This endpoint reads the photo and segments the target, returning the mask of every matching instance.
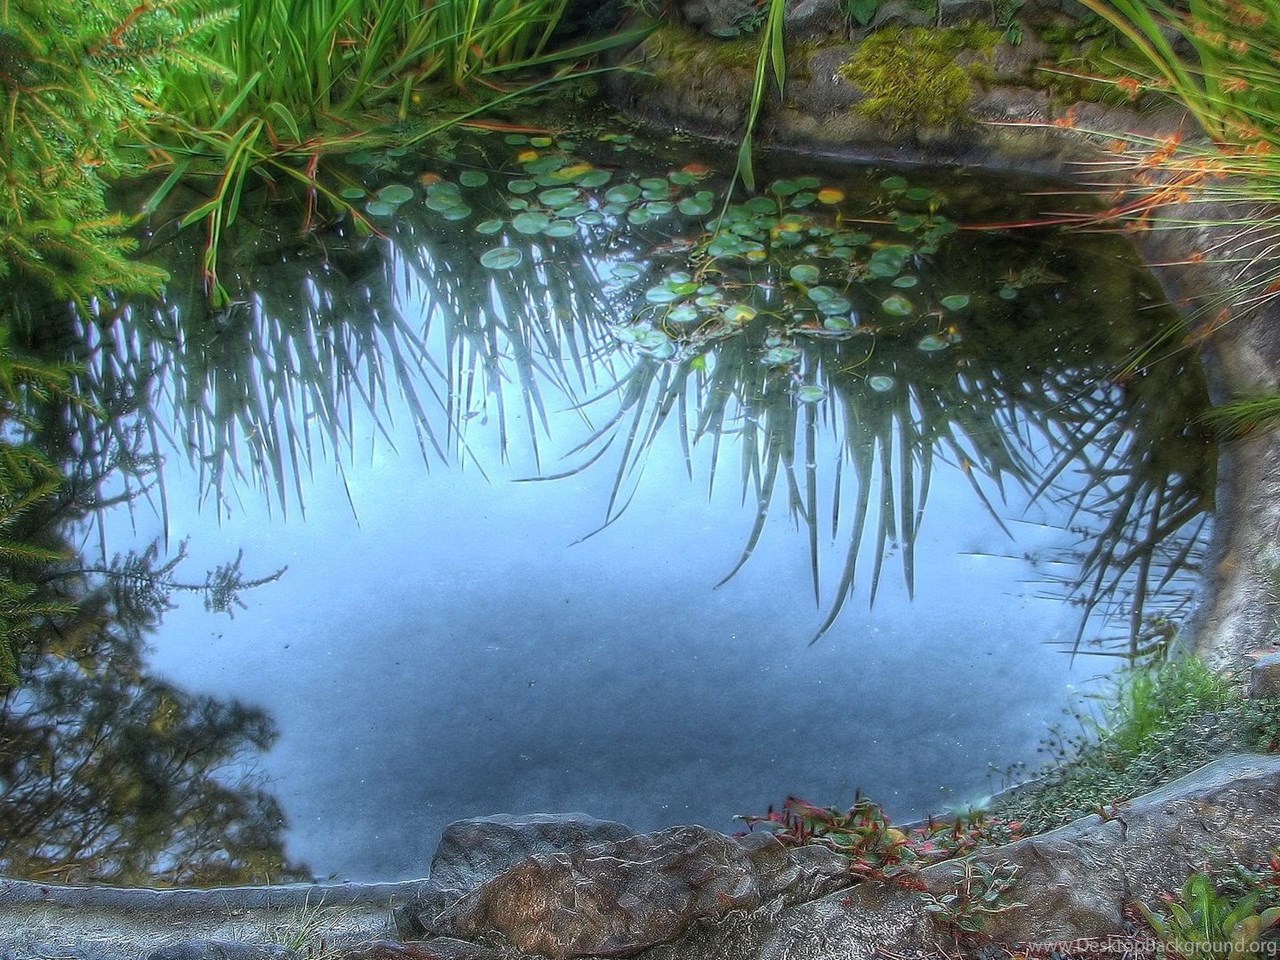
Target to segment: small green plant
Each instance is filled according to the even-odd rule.
[[[1006,862],[990,864],[966,859],[961,862],[961,872],[954,889],[942,894],[935,894],[930,891],[923,891],[924,908],[935,920],[956,931],[972,934],[981,932],[989,917],[1026,905],[1010,898],[1018,872],[1016,865]]]
[[[892,27],[881,30],[864,40],[839,72],[867,95],[854,109],[899,131],[915,127],[953,127],[970,121],[969,105],[975,82],[985,74],[985,66],[1000,36],[998,31],[976,26],[941,29]],[[955,58],[963,51],[974,52],[974,63],[962,66]]]
[[[1140,903],[1138,909],[1159,938],[1178,955],[1216,960],[1231,960],[1258,955],[1261,951],[1263,934],[1280,922],[1280,906],[1258,911],[1260,893],[1255,892],[1237,900],[1218,892],[1208,874],[1196,872],[1188,878],[1178,898],[1167,897],[1165,911],[1157,912]]]
[[[788,846],[824,845],[848,857],[851,872],[866,878],[894,882],[902,886],[919,888],[916,872],[927,865],[964,856],[979,847],[1009,842],[1021,835],[1021,824],[990,817],[979,811],[967,811],[947,820],[930,819],[924,824],[908,828],[896,828],[879,805],[860,796],[848,811],[819,807],[790,796],[778,811],[771,809],[764,815],[741,817],[751,829],[761,827],[772,831],[775,837]]]
[[[844,7],[844,12],[851,22],[860,27],[865,27],[870,24],[881,4],[881,0],[846,0]]]

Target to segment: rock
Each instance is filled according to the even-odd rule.
[[[757,960],[816,960],[830,958],[842,960],[870,960],[874,957],[912,955],[925,949],[936,932],[924,909],[920,894],[884,884],[861,883],[857,886],[796,907],[780,917],[771,936],[765,940],[756,954]]]
[[[187,940],[171,946],[161,948],[148,955],[148,960],[293,960],[296,956],[292,950],[277,944],[258,944],[236,941],[212,940]]]
[[[1020,871],[1012,897],[1028,906],[993,917],[986,931],[1007,942],[1034,942],[1102,936],[1124,932],[1123,907],[1136,899],[1153,906],[1161,893],[1177,891],[1192,871],[1266,862],[1270,850],[1280,843],[1280,755],[1225,757],[1121,808],[1107,820],[1092,815],[1054,831],[974,855],[976,860],[1013,863]],[[924,871],[922,876],[935,892],[954,882],[959,866],[945,862]]]
[[[786,36],[790,41],[811,40],[822,37],[844,37],[848,27],[848,17],[843,0],[788,0],[786,14]]]
[[[456,821],[445,828],[432,860],[428,884],[410,901],[395,908],[394,917],[399,935],[405,939],[417,939],[435,927],[437,918],[461,898],[530,856],[578,849],[635,835],[633,829],[617,822],[602,820],[580,813],[561,814],[497,815]]]
[[[498,952],[482,946],[450,938],[437,938],[426,941],[403,944],[380,941],[365,945],[357,950],[342,955],[341,960],[502,960]]]
[[[1255,661],[1250,672],[1248,694],[1249,698],[1268,698],[1280,696],[1280,650],[1262,657]]]
[[[44,943],[40,943],[25,947],[21,950],[7,949],[0,953],[0,960],[94,960],[89,952],[81,948]]]
[[[469,939],[498,937],[522,953],[546,955],[554,960],[592,956],[621,957],[679,938],[695,920],[716,920],[733,911],[752,910],[763,903],[757,873],[747,848],[728,837],[699,826],[683,826],[572,852],[530,857],[459,904],[455,924],[460,934]],[[757,857],[773,859],[773,854],[762,844]]]
[[[732,31],[738,28],[743,21],[758,14],[757,6],[750,0],[685,0],[678,5],[680,13],[685,22],[707,33],[714,34]]]

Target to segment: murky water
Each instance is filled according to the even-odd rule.
[[[150,612],[128,631],[129,681],[71,698],[98,707],[93,724],[72,720],[65,662],[11,700],[0,737],[72,728],[135,741],[115,778],[71,761],[56,766],[67,782],[122,795],[84,803],[92,819],[116,819],[113,845],[38,816],[0,852],[4,870],[39,861],[57,875],[210,880],[270,872],[273,855],[320,876],[378,880],[423,875],[440,828],[459,816],[577,809],[647,828],[692,821],[723,829],[792,793],[843,806],[861,789],[902,818],[970,801],[1002,785],[1001,771],[1027,759],[1078,688],[1113,664],[1071,649],[1121,652],[1159,642],[1188,601],[1213,473],[1213,454],[1190,423],[1206,401],[1197,368],[1176,355],[1120,377],[1120,363],[1173,317],[1127,246],[1111,237],[955,229],[1025,218],[1051,200],[1023,199],[1010,181],[864,170],[774,171],[761,198],[724,209],[714,159],[642,155],[623,134],[576,144],[480,139],[433,163],[388,154],[353,157],[348,190],[368,190],[370,219],[387,237],[334,233],[304,245],[275,230],[270,209],[237,232],[226,307],[211,311],[193,287],[192,251],[170,250],[176,278],[168,300],[85,325],[88,389],[115,400],[136,435],[98,443],[86,461],[119,467],[113,448],[162,454],[162,483],[104,516],[107,552],[187,540],[190,557],[172,576],[187,583],[244,553],[213,600],[233,600],[237,583],[288,568],[277,581],[239,591],[234,619],[202,609],[210,592],[177,590],[162,622]],[[139,828],[141,797],[161,783],[173,795]],[[174,759],[176,740],[208,742],[206,760]],[[130,471],[114,470],[103,489],[120,492]],[[9,790],[38,812],[38,788]]]

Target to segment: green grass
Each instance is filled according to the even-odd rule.
[[[997,801],[991,812],[1006,820],[1022,820],[1029,832],[1040,833],[1089,814],[1103,812],[1186,774],[1228,752],[1246,750],[1275,751],[1280,745],[1280,700],[1243,700],[1229,681],[1195,659],[1187,658],[1126,672],[1093,711],[1074,710],[1070,723],[1074,729],[1056,728],[1043,746],[1050,758],[1039,779]]]
[[[180,216],[183,227],[203,222],[208,236],[204,270],[215,302],[227,300],[217,280],[218,252],[224,232],[238,219],[243,193],[259,184],[274,190],[292,180],[310,193],[305,226],[315,216],[352,215],[367,232],[373,229],[325,180],[320,167],[327,159],[366,147],[394,143],[408,148],[434,132],[533,90],[576,75],[570,66],[611,47],[634,41],[641,33],[625,32],[560,48],[553,40],[568,0],[443,0],[425,5],[415,0],[244,0],[231,10],[206,0],[187,11],[198,54],[215,67],[194,72],[181,63],[163,73],[145,143],[156,170],[169,174],[145,207],[155,212],[179,183],[204,185],[205,196]]]

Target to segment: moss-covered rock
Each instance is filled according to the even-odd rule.
[[[969,106],[977,84],[991,80],[991,59],[1001,34],[996,30],[976,25],[941,29],[888,27],[869,36],[840,69],[840,75],[861,90],[865,97],[854,107],[865,115],[898,131],[912,127],[952,128],[972,121]]]

